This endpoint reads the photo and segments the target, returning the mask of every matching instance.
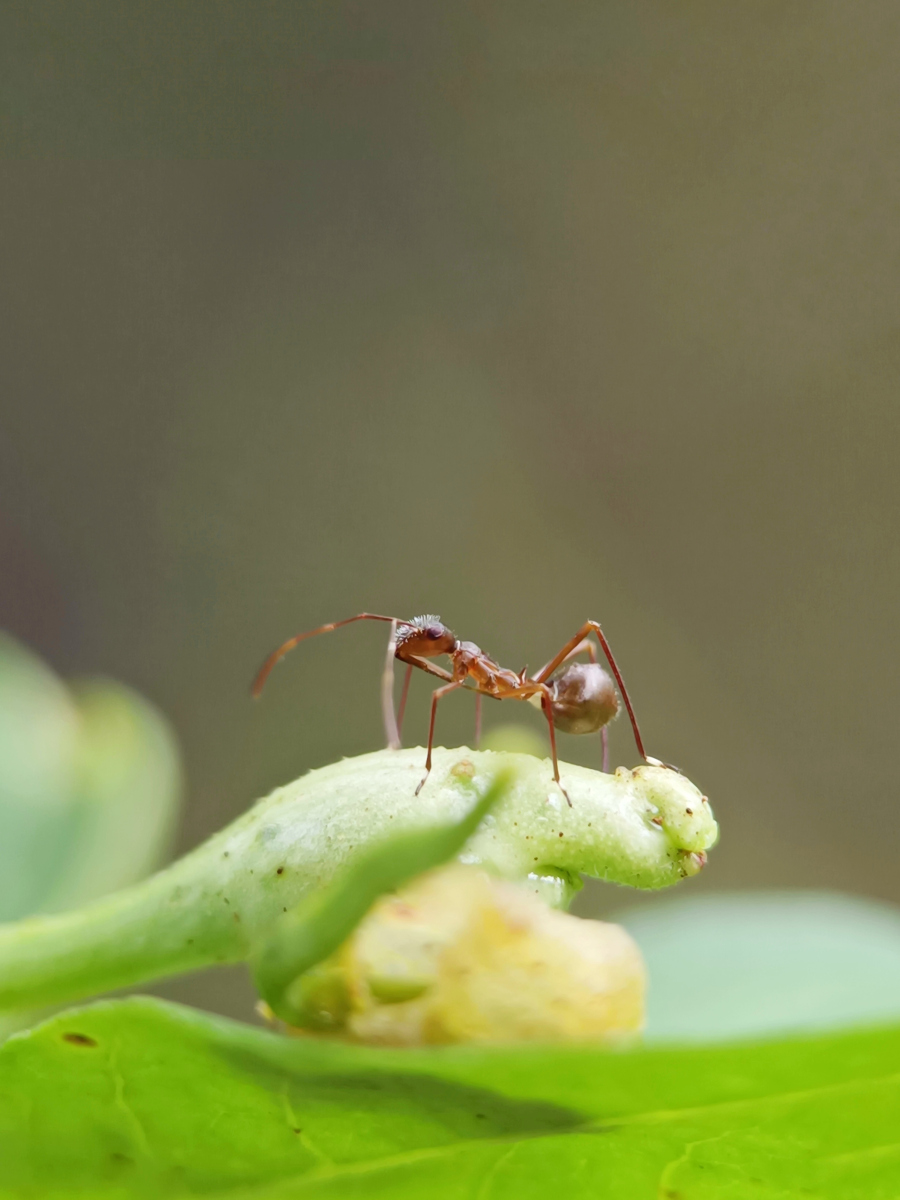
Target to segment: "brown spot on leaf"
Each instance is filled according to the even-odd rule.
[[[97,1041],[88,1035],[78,1032],[68,1031],[62,1034],[63,1040],[70,1044],[84,1047],[93,1048],[97,1046]]]

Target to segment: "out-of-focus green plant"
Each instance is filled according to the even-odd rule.
[[[799,890],[717,893],[667,898],[615,913],[612,917],[631,933],[643,953],[652,983],[649,993],[646,1035],[650,1041],[709,1043],[737,1038],[782,1036],[801,1031],[826,1031],[854,1025],[900,1021],[900,907],[841,893]]]
[[[571,1198],[667,1196],[886,1196],[896,1194],[900,1033],[883,1030],[776,1043],[609,1053],[600,1046],[477,1046],[388,1050],[310,1038],[293,1041],[155,1001],[130,999],[63,1013],[0,1047],[0,1192],[14,1200],[44,1194],[62,1197],[331,1197],[527,1197],[561,1189]],[[286,1014],[303,1013],[307,972],[337,947],[377,893],[451,854],[564,906],[578,870],[645,887],[662,887],[698,870],[717,832],[706,802],[685,779],[659,768],[620,769],[614,777],[564,766],[572,810],[555,794],[548,764],[526,754],[479,754],[439,750],[429,790],[414,798],[422,751],[384,752],[337,764],[276,792],[192,855],[151,879],[71,913],[32,918],[0,928],[0,996],[48,1000],[211,961],[251,957],[266,995]],[[769,1001],[796,1014],[797,992],[772,987],[771,943],[790,906],[781,898],[768,913],[753,898],[718,916],[699,899],[679,913],[627,919],[651,961],[651,984],[674,1013],[705,1001],[692,984],[707,970],[715,999],[698,1020],[682,1020],[681,1032],[698,1039],[759,1029],[746,1004],[723,1026],[736,987],[749,987],[756,1007]],[[834,939],[835,913],[823,909],[794,924],[802,937],[819,927],[817,980],[851,948],[852,936]],[[495,773],[502,764],[517,772],[503,795]],[[72,735],[56,714],[59,745]]]
[[[463,819],[501,767],[515,771],[509,790],[459,852],[463,863],[478,863],[503,878],[523,882],[555,904],[566,904],[580,882],[580,873],[642,888],[665,888],[699,872],[719,832],[707,801],[690,781],[668,768],[646,765],[609,775],[562,763],[570,806],[553,780],[550,762],[523,755],[482,752],[436,749],[429,784],[417,795],[423,750],[380,751],[316,770],[274,793],[192,853],[150,879],[72,912],[0,925],[0,1008],[61,1002],[215,964],[248,960],[284,912],[325,886],[380,842],[409,833],[419,834]]]
[[[159,866],[169,849],[182,791],[180,758],[174,735],[158,710],[140,695],[120,684],[99,678],[66,686],[39,658],[9,636],[0,633],[0,921],[72,908],[139,880]]]

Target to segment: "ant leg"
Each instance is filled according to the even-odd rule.
[[[397,721],[398,740],[399,739],[404,717],[413,669],[417,667],[439,679],[449,682],[453,681],[453,676],[448,672],[425,659],[412,655],[409,660],[400,660],[406,662],[407,668],[405,675]]]
[[[432,697],[431,712],[425,770],[425,774],[416,789],[415,795],[418,795],[428,778],[431,769],[433,741],[437,707],[438,701],[446,694],[463,686],[464,680],[457,680],[435,690]]]
[[[543,683],[581,642],[592,632],[595,634],[614,676],[628,713],[636,745],[639,753],[646,762],[658,762],[648,758],[645,751],[635,713],[625,684],[608,642],[599,624],[594,621],[587,621],[578,632],[534,678],[534,682]]]
[[[477,691],[475,699],[475,743],[474,747],[477,751],[480,746],[482,722],[482,694]]]
[[[561,662],[566,662],[583,652],[587,653],[591,662],[596,664],[597,660],[596,648],[593,642],[586,638],[580,641],[565,657]],[[538,672],[538,676],[545,677],[546,666]]]
[[[395,716],[393,701],[394,669],[396,642],[397,620],[392,620],[391,627],[382,679],[381,694],[382,712],[388,749],[399,750],[401,745],[398,726]]]
[[[609,773],[609,741],[608,726],[604,725],[601,729],[602,755],[602,769],[603,773]]]
[[[413,664],[408,663],[405,675],[397,720],[398,738],[399,738],[402,728],[410,684],[413,671]]]
[[[255,677],[251,690],[252,696],[258,698],[269,675],[274,666],[290,651],[302,641],[325,632],[329,632],[348,624],[364,619],[391,622],[398,619],[373,613],[364,612],[355,616],[333,623],[326,624],[307,632],[296,635],[277,648],[265,661]]]
[[[561,785],[558,762],[555,731],[552,713],[552,696],[549,688],[542,692],[542,708],[547,719],[550,739],[555,781],[560,788],[567,802],[568,806],[572,808],[572,803],[566,791]]]

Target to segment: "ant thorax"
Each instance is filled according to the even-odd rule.
[[[461,641],[457,643],[454,656],[459,658],[464,661],[468,662],[477,659],[487,659],[490,657],[485,655],[477,645],[468,641]]]
[[[508,693],[508,689],[519,687],[519,678],[514,672],[502,667],[472,642],[459,642],[453,655],[454,673],[456,677],[469,677],[486,694],[495,695],[501,692]]]

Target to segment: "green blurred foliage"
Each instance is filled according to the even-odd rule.
[[[646,1038],[658,1042],[709,1042],[883,1023],[900,1019],[900,907],[838,894],[798,890],[791,892],[712,893],[652,902],[640,908],[622,910],[611,915],[633,935],[646,959],[649,977]]]
[[[38,659],[4,635],[0,639],[0,856],[0,920],[12,920],[38,910],[47,894],[53,890],[63,865],[75,818],[79,724],[76,710],[63,684]]]
[[[159,711],[132,690],[111,681],[93,680],[67,688],[36,656],[7,635],[0,635],[0,921],[11,921],[30,914],[71,908],[142,878],[159,866],[170,850],[182,792],[180,756],[173,733]]]
[[[543,730],[530,728],[522,724],[506,722],[492,727],[482,739],[481,748],[487,750],[529,754],[542,759],[549,757],[549,743],[545,726]]]

